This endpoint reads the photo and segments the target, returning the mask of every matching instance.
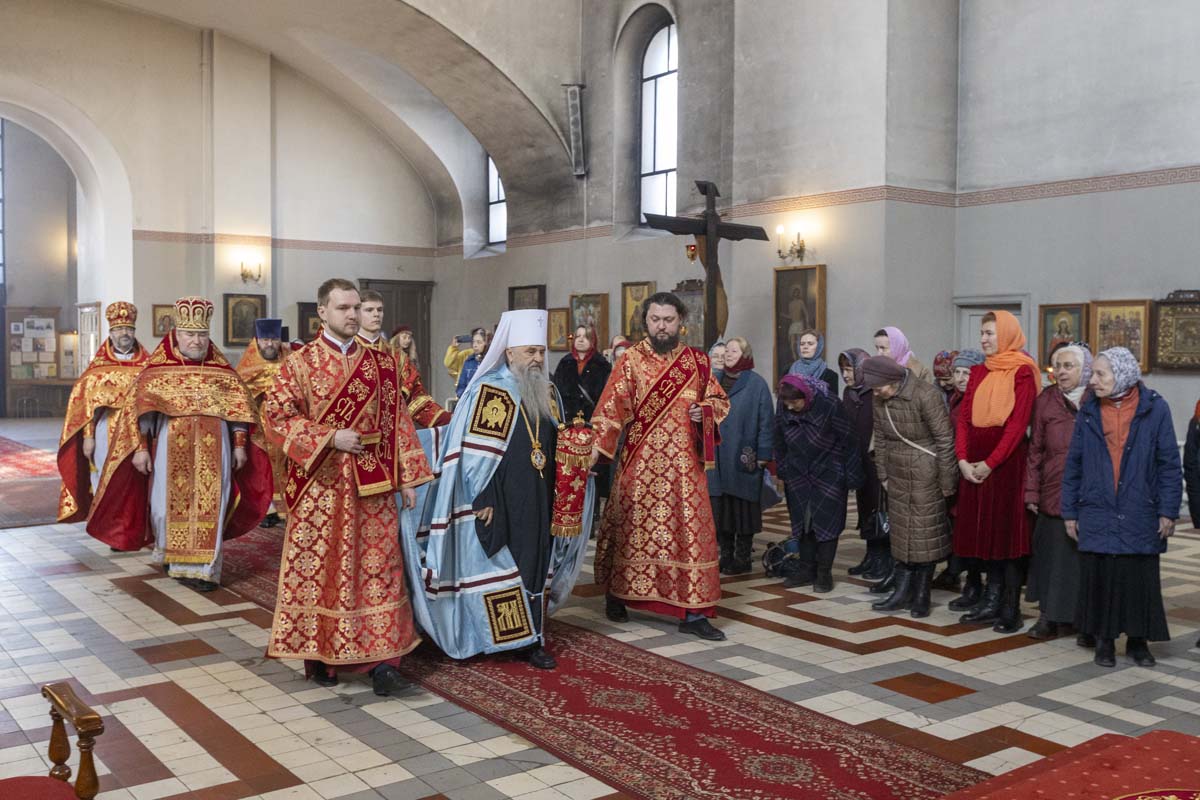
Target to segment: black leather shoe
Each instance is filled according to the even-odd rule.
[[[998,617],[993,627],[993,632],[1009,634],[1020,631],[1023,626],[1023,622],[1020,611],[1020,586],[1014,587],[1005,587],[1002,594],[1002,602]]]
[[[272,528],[278,526],[282,520],[279,514],[275,512],[269,512],[259,525],[259,527],[266,528]]]
[[[618,600],[611,597],[606,597],[605,615],[608,620],[617,623],[625,623],[629,621],[629,614],[626,606]]]
[[[878,582],[869,587],[869,592],[873,594],[886,594],[894,591],[896,584],[898,567],[894,563],[888,575]]]
[[[889,577],[894,567],[894,560],[889,549],[884,549],[878,553],[875,559],[861,575],[862,578],[869,580],[883,580]]]
[[[1040,616],[1034,626],[1028,631],[1027,636],[1032,639],[1039,640],[1055,639],[1059,634],[1059,628],[1058,623],[1051,621],[1044,616]]]
[[[1110,668],[1115,666],[1115,644],[1113,639],[1104,639],[1097,642],[1094,659],[1094,663],[1098,666]]]
[[[692,634],[709,641],[724,641],[726,638],[725,634],[711,625],[707,618],[702,617],[695,620],[680,622],[678,626],[678,632]]]
[[[1083,633],[1078,633],[1076,637],[1076,644],[1080,647],[1090,649],[1094,649],[1097,645],[1097,641],[1094,635]]]
[[[371,670],[370,674],[372,678],[374,695],[387,696],[407,689],[410,685],[392,665],[382,664]]]
[[[336,675],[330,673],[326,664],[322,662],[313,660],[306,660],[305,664],[309,671],[311,680],[320,686],[325,687],[331,687],[339,684]]]
[[[869,570],[876,560],[876,553],[871,550],[867,550],[859,564],[848,568],[847,573],[852,576],[859,575]]]
[[[897,563],[894,572],[894,588],[891,594],[886,598],[872,603],[873,610],[882,611],[890,611],[901,610],[909,608],[912,600],[914,571],[909,569],[905,564]]]
[[[1145,639],[1139,638],[1130,638],[1127,642],[1126,654],[1131,658],[1138,667],[1154,667],[1157,661],[1151,652]]]
[[[985,590],[982,602],[967,613],[960,617],[960,622],[966,624],[977,624],[992,625],[999,619],[1002,603],[1002,590],[1000,586],[989,584]]]
[[[931,587],[934,589],[956,592],[960,591],[959,572],[955,571],[953,571],[949,565],[932,580]]]
[[[978,582],[972,583],[969,578],[967,583],[963,588],[962,594],[948,603],[948,609],[956,611],[969,611],[975,608],[982,601],[982,583]]]
[[[184,585],[196,591],[206,593],[215,591],[219,587],[218,583],[202,579],[194,578],[181,578],[180,581]]]
[[[517,652],[517,657],[521,660],[526,661],[532,666],[538,669],[551,670],[557,668],[557,660],[541,646],[535,645]]]

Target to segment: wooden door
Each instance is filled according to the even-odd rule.
[[[433,283],[429,282],[359,279],[361,289],[371,289],[379,292],[384,297],[384,316],[383,333],[387,338],[399,324],[407,324],[412,328],[418,351],[419,368],[423,376],[431,375],[430,366],[431,306]]]

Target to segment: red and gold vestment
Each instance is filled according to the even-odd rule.
[[[274,360],[269,360],[263,357],[257,346],[257,339],[252,339],[235,369],[247,386],[254,400],[259,414],[260,424],[253,434],[255,441],[265,448],[270,459],[274,481],[274,499],[278,510],[284,510],[282,495],[287,473],[286,456],[280,448],[265,440],[261,419],[262,404],[268,391],[274,383],[281,370],[285,359],[291,350],[288,344],[280,343],[279,356]]]
[[[611,494],[602,518],[595,563],[595,581],[630,606],[683,617],[686,611],[711,614],[721,595],[715,530],[704,467],[716,442],[717,428],[729,411],[729,400],[712,374],[706,353],[683,345],[668,354],[658,355],[646,339],[628,350],[616,365],[591,420],[602,455],[613,459],[622,433],[626,436]],[[692,403],[701,407],[702,422],[693,422],[688,414]]]
[[[400,391],[395,359],[375,349],[353,344],[345,353],[323,336],[288,356],[278,380],[268,394],[263,411],[268,440],[281,447],[289,461],[285,490],[289,511],[276,606],[268,649],[268,656],[318,660],[332,666],[387,661],[409,652],[419,643],[405,586],[395,491],[431,481],[432,474]],[[357,455],[333,449],[333,437],[340,428],[358,431],[365,450]]]
[[[365,347],[392,354],[397,359],[402,393],[415,426],[419,428],[432,428],[448,424],[452,415],[434,401],[431,395],[426,391],[417,365],[404,351],[394,347],[382,336],[373,342],[367,340],[360,334],[355,337],[357,342]]]

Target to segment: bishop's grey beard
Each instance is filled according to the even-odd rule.
[[[678,334],[667,336],[660,334],[650,337],[652,347],[658,355],[664,355],[674,350],[678,345],[680,340]]]
[[[553,421],[553,415],[551,409],[551,384],[546,374],[540,367],[529,364],[519,366],[513,365],[511,369],[516,380],[519,393],[528,413],[534,413],[543,418]]]

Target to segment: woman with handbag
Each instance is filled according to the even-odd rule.
[[[774,453],[778,475],[784,486],[791,524],[791,536],[784,544],[785,555],[779,567],[786,589],[812,583],[814,592],[825,593],[833,589],[832,568],[839,537],[845,526],[848,492],[862,486],[863,471],[854,429],[840,402],[826,394],[827,386],[821,379],[789,374],[783,377],[778,388],[779,403],[775,418]]]
[[[731,337],[724,343],[723,364],[713,363],[714,372],[730,400],[730,412],[720,425],[720,442],[716,450],[714,468],[707,471],[708,492],[715,522],[720,555],[719,570],[723,575],[750,573],[754,535],[762,530],[762,498],[765,465],[772,457],[772,435],[774,415],[770,389],[766,381],[754,371],[754,361],[749,343],[742,337]]]
[[[848,569],[848,575],[858,575],[867,580],[882,580],[888,577],[892,569],[891,553],[886,531],[881,530],[877,524],[877,512],[882,491],[876,472],[871,449],[873,433],[873,392],[863,384],[862,365],[870,355],[864,349],[852,348],[838,355],[838,364],[846,385],[843,393],[842,404],[855,430],[860,460],[864,468],[864,484],[855,491],[859,534],[866,544],[864,559],[859,564]]]
[[[876,470],[886,493],[892,555],[895,560],[895,585],[890,597],[872,604],[875,610],[888,611],[910,609],[910,616],[920,619],[930,614],[931,586],[935,565],[952,551],[946,499],[954,494],[957,482],[953,433],[942,391],[885,355],[868,358],[863,365],[863,384],[874,391],[874,431]]]

